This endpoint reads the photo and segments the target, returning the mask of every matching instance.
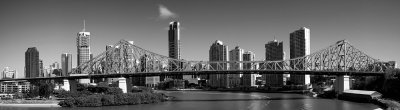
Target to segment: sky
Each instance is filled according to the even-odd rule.
[[[55,62],[61,62],[61,53],[73,53],[73,67],[76,67],[76,56],[77,52],[76,41],[77,33],[83,29],[83,20],[86,20],[86,31],[91,32],[91,52],[95,56],[106,50],[106,45],[114,44],[122,39],[135,41],[135,45],[162,55],[168,56],[168,33],[167,28],[170,21],[175,20],[180,21],[181,57],[187,60],[208,60],[208,52],[211,44],[218,40],[229,46],[229,50],[238,45],[246,51],[253,51],[256,55],[256,60],[265,60],[265,44],[275,38],[283,42],[287,60],[289,56],[289,33],[304,27],[309,28],[311,33],[311,53],[327,47],[340,40],[346,39],[354,46],[372,57],[385,61],[395,61],[400,62],[400,52],[398,48],[400,44],[400,0],[350,0],[300,0],[296,1],[290,0],[188,0],[0,0],[0,68],[9,67],[18,71],[17,77],[24,77],[24,71],[25,51],[30,47],[37,47],[45,67]]]

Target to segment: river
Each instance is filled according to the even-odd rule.
[[[378,106],[373,104],[367,103],[359,103],[339,100],[314,98],[298,94],[274,93],[245,93],[223,92],[197,91],[161,91],[167,95],[176,97],[173,101],[169,101],[155,104],[131,105],[127,106],[114,106],[98,107],[90,108],[92,107],[70,108],[52,108],[30,107],[1,107],[0,105],[0,110],[76,110],[74,109],[81,110],[373,110],[379,108]],[[266,98],[269,100],[262,100]]]

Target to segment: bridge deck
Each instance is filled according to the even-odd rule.
[[[109,74],[96,74],[77,76],[68,76],[58,77],[36,78],[31,78],[9,79],[4,79],[0,80],[0,82],[4,81],[8,81],[29,80],[41,80],[62,79],[75,79],[94,78],[108,78],[129,77],[135,77],[156,76],[162,76],[183,75],[197,75],[218,74],[291,74],[306,75],[304,74],[313,75],[339,75],[360,76],[382,76],[385,74],[381,72],[352,72],[350,71],[346,72],[342,72],[320,71],[298,71],[276,70],[225,70],[223,71],[174,71],[168,72],[170,71],[160,72],[145,72],[131,73]]]

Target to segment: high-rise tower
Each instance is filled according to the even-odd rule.
[[[175,59],[181,59],[180,52],[180,37],[179,22],[175,21],[173,21],[169,23],[168,38],[168,39],[169,57]],[[169,71],[173,71],[177,69],[182,65],[181,63],[183,62],[171,61],[169,65],[170,65]],[[179,76],[173,76],[170,78],[177,79],[181,79],[184,77],[181,75],[177,75]],[[161,80],[163,80],[166,78],[162,77],[161,76]]]
[[[85,27],[85,20],[84,22],[84,26],[82,31],[77,33],[77,66],[78,66],[90,60],[91,56],[90,47],[90,32],[86,32]]]
[[[310,29],[306,28],[307,27],[303,27],[291,33],[290,34],[290,59],[292,59],[305,56],[310,54]],[[291,82],[296,85],[303,85],[310,84],[310,75],[297,75],[291,74],[290,77]],[[295,64],[291,62],[291,64],[290,64],[292,68],[296,66],[297,68],[301,69],[305,69],[303,66],[305,62],[304,63],[296,64],[295,66]]]
[[[82,31],[77,33],[77,66],[78,66],[85,63],[86,62],[90,61],[90,60],[92,57],[92,55],[90,51],[90,32],[86,32],[85,27],[85,21],[83,22],[84,26]],[[81,83],[85,84],[90,83],[90,80],[88,79],[79,79],[79,83]],[[81,68],[76,68],[79,69]],[[83,73],[86,74],[88,73]]]
[[[266,45],[265,43],[265,60],[268,61],[277,61],[284,60],[283,43],[284,42],[278,42],[275,38],[273,41],[269,41]],[[283,84],[283,74],[263,74],[263,79],[265,79],[267,85],[275,87],[284,85]],[[273,67],[268,67],[267,65],[266,69],[276,69]],[[281,68],[282,66],[283,68],[283,64],[279,64]]]
[[[180,36],[179,32],[180,34],[179,27],[179,22],[175,21],[171,22],[170,22],[169,26],[168,35],[169,40],[168,41],[169,53],[169,57],[172,58],[176,59],[180,59],[181,55],[180,57]]]
[[[40,72],[39,63],[39,53],[37,49],[35,48],[37,47],[31,47],[30,49],[29,47],[25,53],[25,78],[32,78],[39,77]]]
[[[209,61],[228,61],[228,46],[225,45],[224,46],[222,41],[217,40],[216,42],[211,45],[209,52]],[[226,74],[210,74],[209,77],[209,81],[208,81],[210,86],[216,88],[225,88],[229,87],[229,85],[228,78]],[[216,70],[228,70],[228,64],[219,64],[221,65],[215,64],[210,64],[210,66]]]
[[[254,74],[243,74],[242,78],[242,82],[244,87],[249,87],[256,86],[255,83],[256,79],[256,75]],[[249,51],[243,53],[243,61],[254,61],[255,57],[255,54],[253,52]],[[244,63],[243,66],[243,70],[254,70],[256,68],[255,64],[249,63]]]
[[[62,76],[69,76],[70,71],[71,73],[72,67],[72,54],[67,53],[63,53],[61,56],[62,73]]]
[[[235,48],[229,51],[229,61],[243,61],[243,56],[244,50],[238,46],[235,47]],[[228,74],[229,87],[233,88],[235,87],[239,87],[241,82],[240,77],[242,76],[239,74]],[[232,63],[228,66],[230,66],[230,70],[242,70],[243,68],[243,63]]]

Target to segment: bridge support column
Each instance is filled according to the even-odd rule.
[[[66,91],[76,92],[77,86],[76,88],[77,81],[73,79],[72,80],[70,79],[64,79],[63,82],[64,83],[62,87],[62,89],[64,89]]]
[[[335,86],[335,90],[338,94],[342,94],[344,92],[342,91],[349,90],[350,90],[351,80],[350,82],[350,77],[347,75],[338,75],[337,77],[336,75]]]
[[[118,79],[119,81],[118,80],[119,84],[119,88],[121,88],[124,94],[125,93],[130,92],[132,88],[132,79],[129,77],[122,77]]]

